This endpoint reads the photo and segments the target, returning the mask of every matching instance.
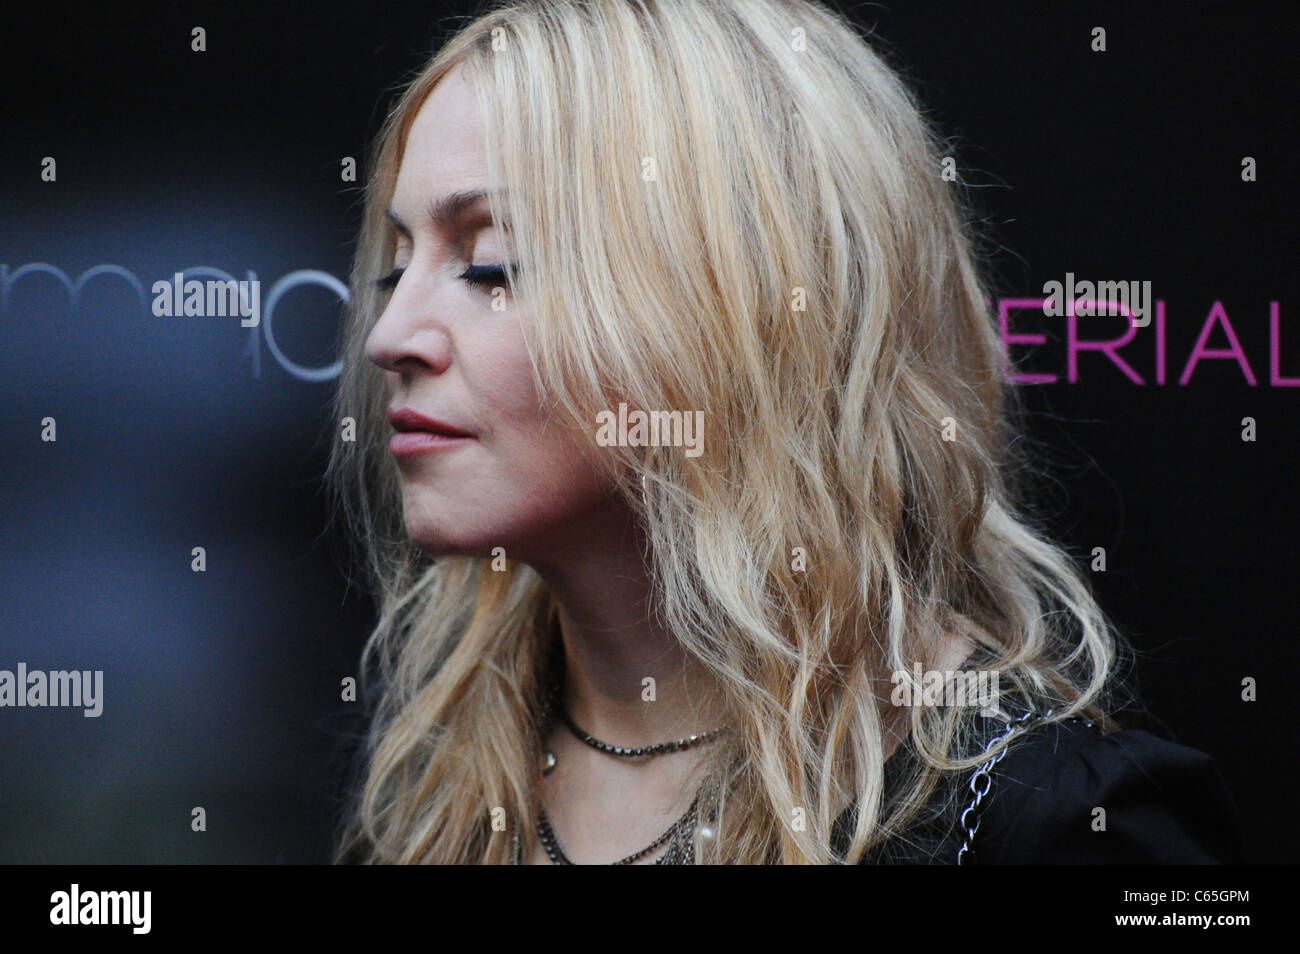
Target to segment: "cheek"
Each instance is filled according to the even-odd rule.
[[[561,528],[579,526],[603,507],[613,488],[611,479],[601,470],[601,448],[594,446],[594,422],[590,434],[576,434],[540,401],[526,344],[516,322],[510,322],[467,341],[459,351],[468,394],[484,434],[482,455],[460,494],[467,523],[475,523],[500,538],[510,538],[516,547],[562,533]]]
[[[591,500],[607,491],[607,481],[599,472],[593,451],[552,421],[540,430],[530,430],[511,435],[508,447],[502,449],[504,462],[523,483],[530,493],[541,501],[559,505],[566,500],[575,504]]]
[[[489,445],[499,482],[509,485],[516,515],[522,517],[527,512],[537,520],[572,517],[575,512],[594,505],[609,493],[609,482],[598,469],[600,448],[592,448],[592,441],[562,424],[552,411],[541,407],[532,382],[531,369],[526,365],[515,371],[524,376],[524,386],[518,386],[519,377],[512,377],[512,386],[501,390],[493,404],[498,411],[492,426]]]

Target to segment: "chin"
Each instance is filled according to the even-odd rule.
[[[442,527],[431,527],[426,524],[414,525],[407,523],[407,532],[414,546],[434,557],[486,557],[491,555],[492,546],[500,545],[460,533],[453,533]]]
[[[494,556],[493,549],[504,548],[508,557],[513,560],[522,540],[528,536],[519,532],[519,528],[498,514],[491,515],[492,519],[472,519],[488,515],[472,513],[466,514],[459,509],[443,506],[442,515],[460,512],[466,518],[453,522],[440,519],[411,519],[409,510],[405,524],[407,533],[413,545],[434,557],[463,557],[486,558]]]

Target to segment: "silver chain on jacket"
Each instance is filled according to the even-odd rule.
[[[974,797],[961,814],[959,821],[965,833],[964,841],[957,853],[956,863],[961,866],[971,857],[972,845],[980,825],[979,810],[982,802],[989,792],[993,781],[992,770],[1006,755],[1010,748],[1009,744],[1002,748],[997,755],[989,759],[979,766],[970,778],[969,787]],[[1054,710],[1050,708],[1039,715],[1030,710],[1008,722],[1006,729],[987,743],[982,751],[987,752],[999,742],[1017,733],[1023,733],[1047,721]],[[1075,722],[1081,721],[1077,716],[1067,721]],[[1084,724],[1091,728],[1092,721]]]

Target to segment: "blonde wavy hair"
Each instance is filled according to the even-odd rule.
[[[705,809],[720,820],[713,838],[695,838],[697,863],[850,863],[907,828],[946,773],[968,770],[978,759],[954,756],[979,719],[977,707],[927,705],[899,711],[919,758],[900,799],[883,798],[890,673],[935,665],[946,640],[963,636],[1008,692],[1063,719],[1080,713],[1110,729],[1123,644],[1072,559],[1017,499],[1026,461],[1006,361],[986,300],[965,193],[940,176],[944,148],[903,82],[841,13],[806,0],[533,0],[492,6],[455,34],[399,96],[375,144],[345,326],[337,418],[355,418],[357,441],[335,441],[328,478],[379,603],[379,619],[363,653],[363,686],[375,705],[354,802],[340,836],[337,859],[375,862],[510,863],[513,839],[491,825],[495,808],[527,845],[535,845],[540,714],[557,634],[555,601],[537,573],[522,564],[491,573],[488,558],[430,557],[413,546],[404,530],[399,474],[388,452],[383,373],[364,358],[365,340],[383,308],[373,281],[392,267],[393,239],[385,221],[409,127],[426,96],[450,69],[463,64],[476,91],[492,169],[507,193],[491,198],[496,221],[508,223],[520,268],[510,288],[530,309],[525,330],[539,391],[580,438],[593,443],[597,412],[613,407],[704,409],[712,439],[698,458],[667,448],[600,448],[645,529],[658,612],[686,650],[720,681],[732,730],[712,749]],[[832,850],[832,829],[842,809],[857,805],[846,854]]]

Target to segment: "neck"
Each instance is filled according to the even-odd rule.
[[[564,691],[560,701],[576,725],[591,736],[614,745],[633,747],[661,743],[718,728],[723,720],[718,682],[681,645],[673,633],[653,617],[651,583],[644,556],[644,537],[627,511],[618,519],[608,521],[566,552],[563,560],[536,567],[558,602],[564,657]]]

